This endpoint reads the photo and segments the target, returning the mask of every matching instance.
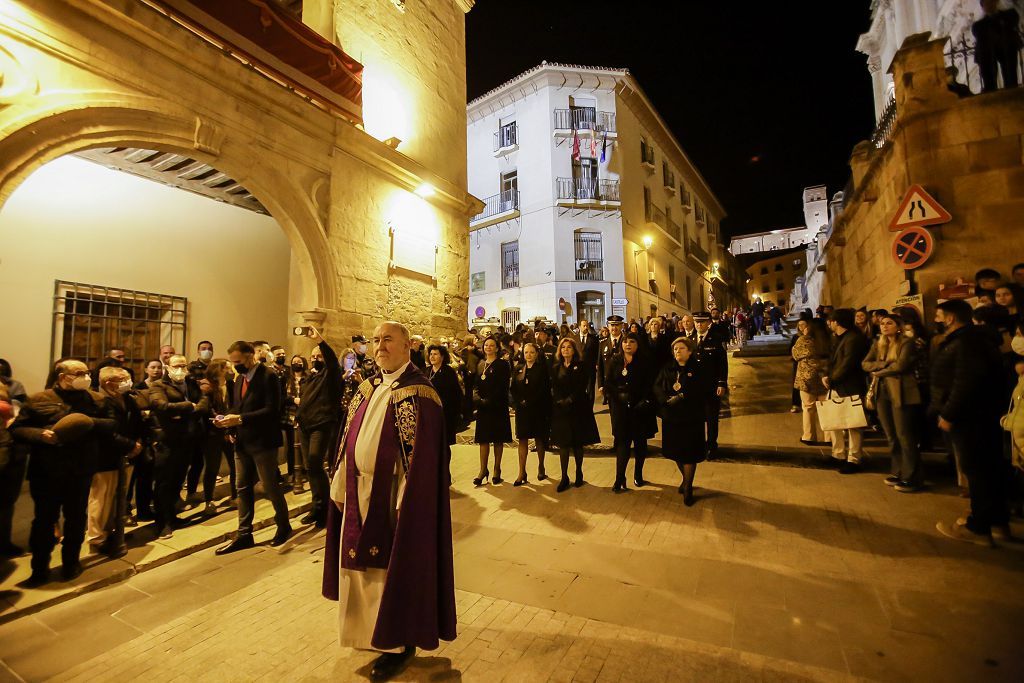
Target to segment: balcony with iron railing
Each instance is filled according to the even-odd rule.
[[[660,208],[653,204],[647,204],[645,208],[645,219],[647,223],[654,224],[662,230],[668,233],[668,224],[665,212]]]
[[[603,274],[603,260],[576,259],[575,266],[575,281],[601,281],[604,279]]]
[[[470,229],[477,229],[519,216],[519,190],[508,190],[484,199],[485,209],[470,220]]]
[[[648,168],[649,172],[655,170],[655,156],[653,147],[641,141],[641,163]]]
[[[692,211],[692,199],[690,191],[685,189],[683,186],[680,186],[680,201],[683,209],[688,212]]]
[[[685,235],[684,228],[679,224],[670,218],[667,218],[667,230],[671,237],[672,237],[682,244],[684,243]]]
[[[687,255],[695,259],[704,269],[708,269],[708,252],[695,240],[688,238],[686,243],[687,249]]]
[[[556,197],[559,204],[566,206],[585,206],[591,208],[599,208],[616,209],[620,206],[619,180],[588,178],[576,178],[558,177],[556,181]]]
[[[518,147],[518,131],[516,122],[512,122],[500,127],[494,134],[493,149],[495,156],[499,156],[514,150]]]
[[[663,163],[663,184],[664,188],[674,194],[676,192],[675,179],[674,174],[667,164],[668,163]]]
[[[706,216],[705,209],[701,205],[697,204],[695,208],[695,222],[700,225],[706,225]]]
[[[553,110],[554,124],[554,136],[559,137],[569,137],[575,132],[581,135],[606,135],[610,138],[617,137],[616,116],[614,112],[600,111],[592,107],[575,107],[567,109],[557,109]]]

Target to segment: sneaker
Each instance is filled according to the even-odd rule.
[[[894,486],[895,490],[899,492],[906,493],[917,492],[920,488],[920,486],[911,482],[903,481],[898,481]]]
[[[886,485],[895,487],[900,481],[898,477],[894,475],[890,475],[884,478],[884,482]]]
[[[936,528],[940,533],[949,538],[960,541],[967,542],[986,547],[993,547],[992,538],[990,534],[980,534],[970,531],[966,525],[955,524],[951,525],[941,521],[936,523]]]

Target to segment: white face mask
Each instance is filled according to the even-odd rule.
[[[172,381],[177,382],[181,382],[188,376],[188,372],[186,368],[180,368],[170,367],[167,371],[168,376]]]
[[[91,376],[88,374],[76,377],[72,381],[71,388],[78,391],[89,389],[91,385]]]
[[[124,394],[131,390],[132,385],[130,380],[125,380],[118,385],[117,390],[119,394]]]
[[[1011,348],[1013,352],[1019,355],[1024,356],[1024,336],[1016,335],[1011,340]]]
[[[199,352],[199,357],[201,360],[208,361],[213,357],[213,351],[209,349],[204,349]]]

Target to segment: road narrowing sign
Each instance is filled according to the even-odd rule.
[[[950,221],[953,217],[932,196],[927,193],[921,185],[913,184],[907,191],[896,214],[889,225],[889,232],[898,232],[910,227],[942,224]]]
[[[912,227],[904,230],[894,239],[892,250],[892,255],[897,264],[907,271],[921,266],[926,262],[933,252],[934,248],[933,237],[925,227]]]

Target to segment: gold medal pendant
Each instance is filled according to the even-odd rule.
[[[626,368],[624,368],[621,373],[623,377],[624,376],[627,376],[628,372]]]
[[[678,382],[677,382],[672,385],[673,390],[677,392],[680,390],[682,385]]]

